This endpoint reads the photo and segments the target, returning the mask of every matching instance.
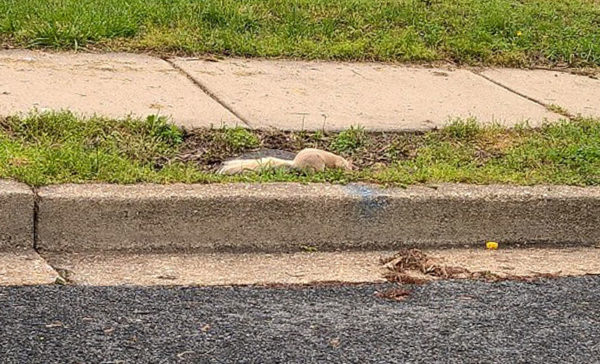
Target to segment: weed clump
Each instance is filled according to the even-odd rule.
[[[368,136],[363,127],[357,126],[353,126],[348,129],[340,132],[332,141],[330,146],[333,151],[340,153],[351,153],[357,151],[357,150],[366,146],[368,140]]]
[[[224,128],[220,135],[222,140],[231,151],[236,152],[240,152],[249,149],[255,148],[259,146],[260,142],[257,136],[250,131],[246,129],[239,127],[233,128]]]

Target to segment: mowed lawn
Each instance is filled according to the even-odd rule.
[[[64,49],[91,47],[108,50],[152,51],[164,54],[198,55],[204,54],[314,59],[365,60],[411,62],[449,61],[464,64],[523,66],[539,65],[600,66],[600,1],[596,0],[0,0],[0,44],[22,47],[46,47]]]

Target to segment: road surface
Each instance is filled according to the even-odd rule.
[[[0,360],[4,363],[254,363],[321,362],[325,363],[408,362],[483,363],[588,363],[600,361],[600,275],[542,281],[534,283],[514,282],[489,283],[477,282],[444,282],[412,287],[410,295],[400,302],[377,297],[375,293],[390,289],[390,285],[360,285],[274,288],[254,287],[157,287],[102,287],[62,286],[0,287]]]

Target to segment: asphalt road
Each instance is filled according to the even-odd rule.
[[[600,362],[600,275],[542,281],[537,283],[505,282],[492,284],[477,282],[446,282],[414,287],[406,300],[399,302],[376,297],[375,292],[385,290],[388,285],[334,286],[303,288],[258,288],[254,287],[184,288],[63,287],[57,286],[0,288],[0,360],[4,363],[128,363],[229,362],[233,363],[336,362],[361,363],[369,362],[544,363],[583,363]]]

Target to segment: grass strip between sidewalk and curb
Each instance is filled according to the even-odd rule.
[[[482,184],[498,183],[524,185],[543,184],[559,184],[587,186],[600,184],[600,120],[581,118],[533,128],[524,124],[510,129],[494,124],[480,124],[475,119],[455,120],[442,129],[421,133],[367,132],[358,126],[337,133],[266,131],[237,128],[182,130],[160,117],[111,119],[99,117],[81,118],[69,111],[40,113],[0,118],[0,178],[13,179],[34,186],[63,183],[105,182],[127,184],[142,182],[164,183],[259,182],[321,182],[344,183],[360,181],[391,185],[400,185],[451,182]],[[306,147],[317,147],[338,153],[353,161],[360,170],[351,172],[332,170],[314,174],[280,170],[269,170],[237,176],[222,176],[214,173],[223,160],[272,149],[292,153]]]
[[[448,61],[463,64],[525,66],[539,65],[596,66],[600,66],[600,7],[597,0],[386,0],[382,1],[362,0],[203,0],[112,0],[94,1],[0,0],[0,46],[66,49],[91,48],[115,51],[152,51],[161,54],[278,57],[310,59],[412,62]]]

